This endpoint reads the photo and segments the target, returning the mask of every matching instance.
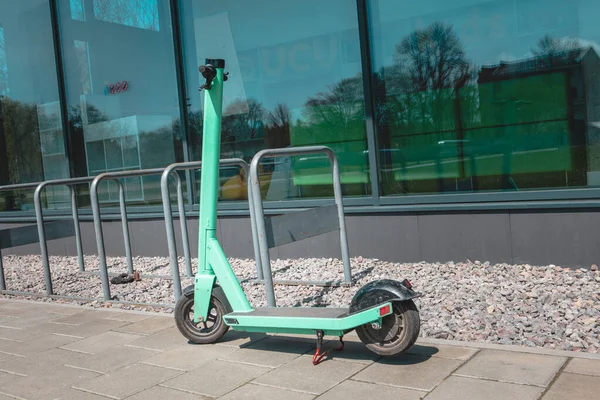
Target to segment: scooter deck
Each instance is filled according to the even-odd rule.
[[[349,308],[310,307],[265,307],[263,308],[258,308],[253,311],[245,313],[241,312],[228,314],[227,317],[235,318],[240,316],[261,317],[283,317],[306,318],[339,318],[348,314]]]
[[[304,307],[276,307],[258,308],[248,312],[233,312],[224,316],[225,323],[233,329],[242,331],[255,332],[309,333],[319,329],[328,334],[341,335],[346,331],[352,330],[358,326],[376,321],[392,312],[391,303],[387,302],[371,308],[352,313],[346,308]]]

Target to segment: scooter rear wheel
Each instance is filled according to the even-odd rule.
[[[220,288],[214,288],[211,296],[207,320],[194,323],[194,289],[193,285],[185,289],[177,303],[174,312],[176,325],[183,336],[194,343],[201,344],[207,344],[216,342],[227,332],[229,328],[223,320],[223,316],[227,314],[225,303],[224,294]]]
[[[385,356],[389,356],[403,353],[411,347],[416,341],[419,335],[420,327],[420,318],[416,306],[412,300],[393,303],[393,313],[383,318],[380,327],[375,327],[371,324],[366,324],[356,328],[356,331],[360,339],[366,346],[370,350],[377,354]]]

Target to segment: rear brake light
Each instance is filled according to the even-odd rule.
[[[389,314],[391,312],[391,308],[389,304],[381,308],[380,309],[380,316],[384,316]]]
[[[412,285],[411,282],[407,279],[406,278],[403,282],[403,283],[406,287],[410,289],[411,287],[412,289]]]

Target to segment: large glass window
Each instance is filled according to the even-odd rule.
[[[34,182],[52,179],[65,178],[69,176],[69,164],[66,155],[59,100],[54,50],[49,5],[47,0],[0,1],[0,185]],[[0,211],[23,210],[33,209],[32,191],[0,192]],[[52,188],[47,191],[47,206],[56,208],[70,204],[67,191],[63,188]]]
[[[84,1],[60,0],[59,5],[61,36],[65,67],[67,97],[73,153],[78,156],[79,175],[96,175],[103,172],[131,170],[164,167],[174,162],[183,161],[183,134],[180,129],[180,113],[177,88],[172,31],[163,27],[170,26],[170,1],[144,0],[137,1],[103,0]],[[160,202],[160,177],[150,177],[125,179],[127,200],[144,204]],[[112,202],[118,200],[118,188],[114,183],[106,182],[99,194],[101,201]]]
[[[198,66],[207,58],[225,58],[229,77],[224,90],[224,111],[221,158],[239,157],[250,160],[260,149],[310,145],[328,145],[337,153],[341,166],[341,178],[346,196],[369,194],[370,189],[364,115],[364,100],[356,5],[355,0],[307,0],[301,1],[259,0],[250,2],[243,0],[183,0],[182,12],[187,72],[191,150],[195,159],[201,158],[202,94],[198,94],[199,80]],[[268,160],[262,166],[263,197],[269,200],[279,200],[330,195],[332,180],[327,157],[311,156]],[[245,178],[236,170],[223,174],[221,199],[240,199],[245,197]]]
[[[381,185],[384,195],[468,191],[513,191],[547,188],[576,188],[600,185],[600,87],[600,27],[595,19],[600,13],[600,2],[593,0],[464,0],[456,1],[426,0],[417,2],[390,0],[370,0],[369,10],[375,90]]]

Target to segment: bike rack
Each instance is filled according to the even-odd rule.
[[[34,183],[15,184],[11,185],[0,186],[0,192],[13,191],[27,189],[35,189],[39,185],[39,181]],[[6,290],[6,284],[4,272],[3,262],[2,249],[0,245],[0,290]]]
[[[39,184],[36,188],[34,194],[34,202],[38,232],[42,263],[44,270],[46,286],[46,291],[48,295],[52,295],[53,291],[47,246],[46,234],[44,224],[43,209],[41,201],[41,194],[44,189],[50,186],[68,186],[71,196],[71,208],[75,233],[77,251],[79,268],[81,272],[85,272],[84,258],[82,246],[79,215],[76,192],[73,185],[92,182],[94,177],[80,177],[82,178],[61,179],[46,181]]]
[[[249,196],[254,204],[255,215],[260,255],[260,262],[262,268],[267,297],[267,304],[270,308],[275,306],[274,284],[271,270],[269,248],[278,246],[278,241],[272,228],[269,243],[267,233],[258,172],[259,161],[266,157],[277,157],[319,154],[326,154],[329,158],[332,169],[335,204],[337,208],[338,225],[340,234],[340,242],[344,272],[344,279],[346,284],[351,285],[352,279],[344,213],[342,192],[338,160],[333,151],[328,146],[305,146],[301,147],[273,149],[266,149],[259,152],[253,157],[250,166],[250,173]],[[303,282],[285,281],[286,284],[302,283]],[[293,237],[284,243],[294,241]],[[322,230],[316,234],[323,233],[327,230]],[[306,237],[314,236],[314,234],[303,236]]]
[[[199,161],[194,162],[189,162],[175,163],[168,166],[162,174],[161,181],[161,190],[170,260],[173,279],[174,283],[175,299],[178,300],[182,293],[181,285],[179,277],[179,267],[177,257],[177,249],[174,234],[173,222],[168,181],[169,175],[175,175],[177,183],[179,215],[185,259],[187,276],[193,277],[190,252],[185,209],[183,205],[183,192],[181,187],[182,183],[181,177],[175,172],[181,170],[199,170],[203,162]],[[257,235],[254,213],[254,205],[250,194],[251,192],[250,185],[248,185],[248,192],[250,216],[253,239],[254,250],[257,266],[257,276],[259,280],[263,279]],[[249,165],[242,159],[236,158],[220,160],[220,166],[239,166],[244,169],[247,177],[249,177]]]
[[[107,179],[115,181],[119,186],[119,200],[126,257],[129,274],[133,274],[133,261],[131,251],[131,244],[127,216],[124,185],[119,178],[138,177],[145,176],[158,175],[163,172],[164,168],[154,168],[156,169],[135,170],[112,172],[108,172],[100,174],[93,179],[90,190],[91,202],[98,253],[100,274],[102,284],[104,300],[107,301],[111,299],[106,258],[99,203],[97,189],[100,182]]]

